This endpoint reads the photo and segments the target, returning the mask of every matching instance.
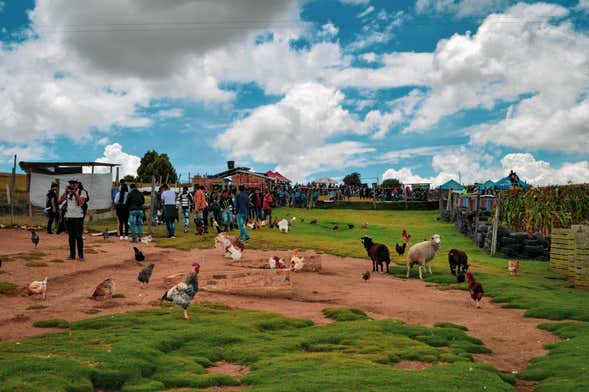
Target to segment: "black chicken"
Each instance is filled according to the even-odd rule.
[[[37,248],[39,243],[40,239],[39,235],[37,234],[35,230],[32,230],[31,233],[31,240],[35,247],[36,248]]]
[[[153,272],[154,266],[156,266],[152,263],[148,265],[148,266],[141,270],[137,278],[140,283],[141,281],[141,286],[142,288],[148,283]]]
[[[348,228],[351,229],[353,229],[355,227],[354,224],[348,224]]]
[[[108,240],[109,236],[109,232],[107,231],[103,231],[102,234],[104,240]]]
[[[407,244],[405,241],[402,245],[398,245],[400,244],[396,243],[396,251],[400,257],[401,256],[405,253],[405,252]]]
[[[317,220],[315,219],[314,219],[310,221],[309,224],[317,224]]]
[[[371,275],[369,271],[365,271],[362,275],[362,279],[363,277],[364,281],[366,281],[370,279]]]
[[[135,255],[134,254],[135,259],[137,262],[141,262],[145,260],[145,256],[143,254],[137,247],[133,247],[133,248]]]

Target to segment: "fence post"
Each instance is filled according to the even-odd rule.
[[[152,235],[153,215],[154,211],[155,195],[155,176],[152,176],[152,187],[151,192],[150,209],[150,213],[148,225],[148,235]]]
[[[14,225],[14,204],[15,194],[16,172],[16,162],[17,156],[15,153],[14,157],[13,168],[12,167],[11,177],[10,198],[10,207],[11,221],[11,225]]]
[[[497,193],[497,202],[495,212],[495,216],[493,224],[492,240],[491,245],[491,256],[495,256],[496,253],[497,243],[498,227],[499,223],[500,211],[501,193]]]
[[[29,168],[29,174],[27,180],[27,190],[29,194],[28,201],[29,218],[32,218],[33,216],[32,208],[31,193],[32,170],[32,169],[33,168]]]

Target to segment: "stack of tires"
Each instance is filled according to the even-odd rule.
[[[549,260],[550,248],[550,238],[545,236],[540,233],[535,233],[532,235],[523,232],[509,233],[507,230],[507,233],[504,232],[498,235],[499,241],[498,240],[499,251],[507,257],[530,259]]]

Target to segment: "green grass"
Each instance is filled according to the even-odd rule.
[[[29,262],[25,263],[25,266],[28,267],[34,267],[32,268],[41,267],[47,267],[48,265],[47,263],[43,262],[38,262],[32,261],[34,262]]]
[[[28,307],[27,306],[26,310],[40,310],[48,308],[48,306],[42,305],[32,305]]]
[[[434,327],[441,328],[453,328],[464,331],[468,331],[468,328],[464,326],[448,322],[439,322],[434,324]]]
[[[369,319],[365,312],[358,308],[339,307],[341,308],[327,308],[322,311],[325,317],[338,321],[345,321],[362,320]]]
[[[159,391],[172,388],[198,388],[239,385],[239,381],[227,375],[208,375],[205,370],[221,360],[251,366],[251,373],[240,382],[255,391],[326,391],[357,390],[362,391],[395,390],[403,391],[426,390],[448,391],[469,390],[510,391],[511,387],[492,366],[472,362],[472,353],[489,352],[480,341],[455,328],[429,328],[411,325],[392,320],[360,320],[334,323],[316,328],[309,320],[292,319],[273,313],[225,309],[214,305],[192,305],[190,321],[182,320],[180,308],[166,308],[112,315],[71,323],[69,332],[34,337],[15,343],[0,343],[0,382],[3,391],[92,391],[96,389],[130,391]],[[397,369],[391,365],[403,359],[447,364],[413,373]]]
[[[11,294],[17,291],[18,287],[18,286],[10,282],[0,281],[0,294]]]
[[[121,293],[115,293],[117,294],[113,294],[112,297],[112,298],[116,299],[117,298],[125,298],[125,295]]]
[[[60,319],[49,319],[45,320],[41,320],[37,321],[33,324],[34,327],[39,328],[56,328],[65,329],[69,328],[70,324],[66,320]]]
[[[537,392],[550,392],[573,391],[589,390],[589,323],[573,323],[553,323],[541,324],[540,327],[559,336],[563,341],[549,345],[550,352],[548,356],[533,359],[529,367],[519,377],[529,380],[542,381],[537,388]]]

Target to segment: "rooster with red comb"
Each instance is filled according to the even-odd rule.
[[[403,228],[402,235],[403,239],[405,243],[409,243],[411,238],[411,235],[407,233],[408,232],[404,229]]]
[[[184,318],[189,319],[187,310],[198,291],[198,274],[200,269],[200,265],[197,261],[192,264],[194,271],[188,274],[184,282],[179,283],[165,292],[161,298],[161,302],[166,301],[172,302],[183,307],[184,311]]]

